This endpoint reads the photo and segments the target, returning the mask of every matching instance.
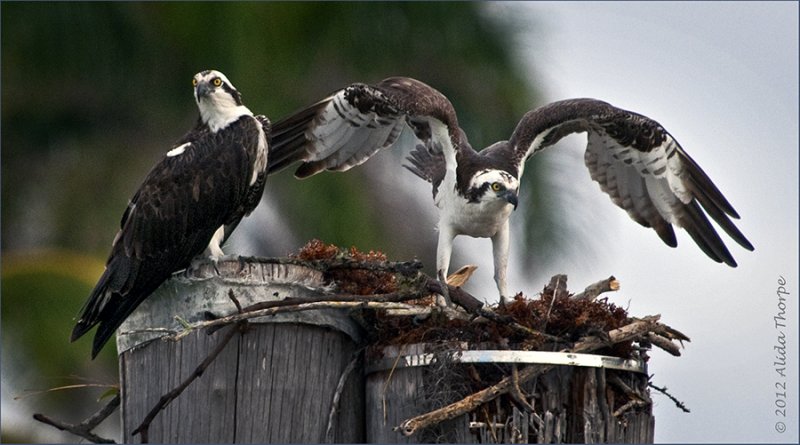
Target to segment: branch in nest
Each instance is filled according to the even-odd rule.
[[[641,400],[651,405],[652,401],[647,394],[640,394],[640,392],[632,388],[628,385],[615,373],[608,376],[608,383],[618,388],[624,394],[630,399],[636,399]]]
[[[571,352],[585,352],[597,350],[603,347],[638,338],[653,330],[657,325],[661,315],[657,315],[635,320],[629,324],[608,332],[608,341],[595,336],[585,338],[577,342],[572,348]]]
[[[646,335],[645,339],[654,345],[674,356],[681,356],[680,347],[667,338],[652,332]]]
[[[512,383],[510,389],[509,394],[513,400],[517,402],[527,413],[531,413],[536,412],[532,406],[527,400],[525,395],[522,391],[519,385],[519,373],[517,365],[513,363],[512,368]]]
[[[481,316],[494,322],[506,325],[517,331],[529,336],[539,338],[543,338],[554,341],[563,342],[563,339],[550,335],[544,333],[515,322],[509,317],[502,317],[489,309],[485,308],[483,303],[479,300],[459,287],[447,286],[451,301],[464,309],[469,313],[476,316]],[[428,277],[426,284],[427,292],[442,294],[442,284],[437,280]]]
[[[587,300],[591,301],[598,297],[601,293],[612,291],[616,291],[620,288],[620,284],[613,275],[610,277],[587,286],[584,291],[571,297],[577,300]]]
[[[507,376],[496,384],[475,393],[459,401],[422,415],[414,417],[403,422],[397,427],[404,435],[409,436],[420,430],[441,422],[452,419],[472,411],[481,405],[511,391],[514,384],[520,385],[552,369],[555,365],[531,365],[519,371],[517,376]],[[630,324],[608,332],[608,341],[590,338],[579,341],[570,349],[562,352],[590,352],[601,348],[609,344],[615,344],[637,338],[652,330],[660,316],[652,316],[634,321]]]
[[[404,290],[385,294],[363,295],[326,295],[319,297],[295,298],[257,303],[244,308],[239,313],[212,320],[200,322],[173,336],[176,340],[188,334],[191,330],[225,325],[242,320],[285,312],[295,312],[318,309],[366,308],[377,309],[391,309],[414,310],[415,306],[392,304],[420,298],[420,294],[434,293],[443,294],[442,284],[437,280],[420,273],[415,281]],[[449,295],[453,302],[475,316],[482,316],[497,323],[501,323],[529,336],[557,341],[562,341],[560,338],[548,335],[515,322],[509,318],[500,316],[485,307],[481,301],[459,287],[448,285]],[[465,267],[466,278],[472,269]]]
[[[667,325],[663,324],[659,324],[658,328],[653,332],[658,334],[671,340],[677,340],[681,342],[685,341],[690,342],[690,338],[681,332]]]
[[[654,345],[672,355],[677,356],[681,355],[679,346],[672,342],[672,340],[678,340],[682,344],[684,341],[689,342],[691,341],[689,337],[677,330],[667,325],[658,322],[654,327],[651,332],[646,335],[644,339]],[[640,319],[634,318],[630,319],[635,321]]]
[[[449,319],[470,320],[470,315],[462,311],[459,311],[450,307],[428,306],[418,306],[411,304],[408,308],[388,309],[384,312],[386,316],[411,317],[418,317],[417,320],[422,320],[426,319],[435,313],[442,313]]]
[[[681,332],[665,324],[659,323],[654,327],[654,330],[652,332],[657,334],[670,340],[677,340],[682,342],[684,341],[691,342],[690,338]],[[630,317],[631,320],[636,321],[641,319],[634,317]]]
[[[627,411],[636,407],[643,407],[648,405],[648,402],[638,399],[633,399],[628,402],[615,411],[611,414],[615,417],[619,417]]]
[[[652,401],[646,392],[643,394],[627,385],[617,374],[612,374],[608,379],[608,383],[618,388],[624,394],[628,397],[629,401],[613,412],[612,415],[617,418],[629,410],[634,408],[650,406],[652,405]]]
[[[460,306],[470,313],[477,314],[484,305],[485,304],[459,287],[452,286],[448,285],[448,293],[452,302]],[[444,294],[442,283],[438,280],[426,276],[426,280],[424,286],[428,294],[429,293],[436,293],[442,295]]]
[[[473,394],[459,401],[422,415],[414,417],[403,422],[398,428],[405,436],[409,436],[420,430],[441,422],[452,419],[472,411],[485,403],[489,402],[500,396],[511,391],[514,382],[510,376],[505,378],[498,383]],[[554,365],[528,366],[518,372],[518,384],[521,384],[551,369]]]
[[[189,326],[184,330],[167,337],[163,337],[164,340],[179,340],[195,330],[226,325],[253,318],[274,315],[279,313],[298,312],[322,309],[405,309],[414,307],[408,304],[387,302],[357,301],[317,301],[309,303],[282,305],[276,304],[269,308],[247,311],[246,307],[244,312],[231,315],[207,321],[200,321]],[[257,303],[257,305],[266,305],[274,302]],[[284,303],[281,301],[277,301],[273,303]],[[410,297],[407,299],[414,299]]]
[[[391,303],[407,301],[419,298],[419,293],[414,289],[403,291],[382,294],[360,295],[336,294],[327,294],[320,297],[290,297],[282,300],[268,301],[253,304],[242,309],[243,313],[252,312],[267,309],[281,307],[305,305],[315,303],[343,303],[347,302],[362,303],[366,302],[377,303]]]
[[[38,413],[34,414],[33,418],[38,421],[54,427],[62,431],[66,431],[83,438],[93,443],[117,443],[113,440],[104,438],[90,432],[116,410],[120,403],[120,396],[118,394],[102,408],[82,423],[76,425],[60,422]]]

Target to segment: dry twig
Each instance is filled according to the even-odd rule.
[[[194,330],[226,325],[254,318],[273,315],[280,313],[297,312],[320,309],[356,309],[360,308],[379,309],[402,309],[409,308],[410,305],[399,303],[389,303],[365,301],[316,301],[316,302],[288,305],[277,305],[263,309],[254,310],[242,312],[211,320],[196,322],[185,329],[170,336],[162,338],[165,340],[178,340],[184,337]],[[282,301],[277,301],[274,303],[282,303]],[[273,303],[271,302],[266,302],[259,304]]]
[[[673,401],[678,408],[687,413],[691,412],[685,405],[685,404],[669,393],[667,391],[667,387],[659,387],[655,385],[651,382],[648,382],[648,386],[654,389],[663,394]]]
[[[645,338],[647,341],[674,356],[681,356],[680,347],[667,338],[652,332],[646,335]]]
[[[629,410],[638,407],[648,406],[648,402],[638,399],[632,399],[616,410],[611,414],[615,417],[619,417],[623,414]]]
[[[154,407],[150,410],[141,423],[137,428],[133,430],[132,436],[140,434],[142,443],[149,443],[148,433],[150,424],[155,418],[170,402],[176,398],[195,380],[201,376],[210,365],[220,354],[225,348],[232,338],[244,328],[246,322],[242,321],[237,326],[230,329],[225,336],[210,354],[195,369],[190,376],[183,381],[180,385],[161,397]]]
[[[587,286],[584,291],[571,297],[578,300],[593,300],[602,293],[612,291],[616,291],[620,288],[620,284],[613,275],[610,277]]]
[[[88,440],[93,443],[117,443],[113,440],[104,438],[90,432],[116,410],[120,403],[120,397],[118,393],[113,399],[108,402],[105,406],[83,422],[79,424],[70,424],[54,420],[42,414],[34,414],[33,418],[38,421],[52,426],[62,431],[66,431]]]
[[[519,373],[517,365],[513,363],[512,368],[512,382],[509,393],[513,400],[517,402],[527,413],[533,413],[535,410],[527,400],[519,385]]]
[[[352,359],[341,375],[337,385],[331,405],[326,432],[326,436],[325,443],[334,443],[333,426],[334,418],[338,411],[339,403],[340,398],[347,380],[361,358],[361,353],[364,349],[360,349],[353,352]]]

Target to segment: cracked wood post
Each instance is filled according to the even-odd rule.
[[[251,319],[246,333],[236,335],[202,375],[155,417],[148,430],[150,443],[318,443],[325,441],[331,407],[340,379],[356,351],[360,330],[344,313],[333,310],[318,310]],[[207,356],[233,326],[225,327],[210,335],[207,330],[196,330],[177,341],[163,341],[156,338],[182,329],[182,323],[201,321],[207,311],[219,317],[238,311],[228,296],[230,290],[244,307],[255,302],[295,297],[319,296],[311,289],[323,287],[321,272],[301,265],[246,261],[220,261],[218,277],[211,265],[204,265],[191,276],[175,276],[148,298],[121,327],[118,336],[122,404],[123,442],[141,442],[141,436],[131,434],[161,397],[180,384]],[[352,372],[343,387],[331,434],[334,442],[363,443],[363,378],[360,372]]]
[[[442,422],[408,436],[403,434],[402,428],[394,428],[407,419],[426,413],[447,403],[440,399],[430,399],[430,395],[442,381],[447,381],[447,377],[438,371],[433,372],[424,366],[403,366],[400,359],[392,367],[368,365],[366,382],[367,443],[423,443],[438,442],[461,443],[652,443],[654,439],[654,420],[651,403],[630,404],[623,409],[630,397],[616,389],[615,382],[624,381],[627,388],[634,388],[637,393],[647,394],[648,378],[646,374],[613,369],[562,365],[529,365],[527,371],[542,372],[539,376],[521,385],[520,389],[526,396],[525,405],[535,408],[533,413],[526,412],[526,407],[516,402],[506,395],[491,401],[466,414]],[[384,362],[394,357],[413,356],[424,352],[424,345],[413,345],[401,350],[384,350]],[[448,362],[447,368],[469,366],[483,367],[484,371],[499,364],[466,365]]]

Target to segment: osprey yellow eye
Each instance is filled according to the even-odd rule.
[[[222,85],[222,81],[219,77],[212,79],[212,84],[216,87],[218,87]]]
[[[502,184],[499,183],[499,182],[495,182],[491,184],[491,189],[496,192],[501,191],[503,188]]]
[[[196,78],[193,78],[192,80],[192,84],[193,86],[197,86],[197,82],[198,83]]]

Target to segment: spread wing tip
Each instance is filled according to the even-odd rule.
[[[739,245],[749,251],[754,251],[754,246],[736,226],[731,219],[739,220],[740,216],[729,202],[698,165],[687,155],[681,150],[682,158],[689,167],[690,173],[690,179],[688,185],[696,201],[702,208],[716,223],[719,227]]]
[[[711,224],[703,211],[697,201],[693,201],[688,205],[684,206],[685,211],[681,218],[681,224],[690,235],[699,247],[713,260],[719,263],[724,263],[731,267],[737,267],[737,263],[728,249],[716,231]]]

